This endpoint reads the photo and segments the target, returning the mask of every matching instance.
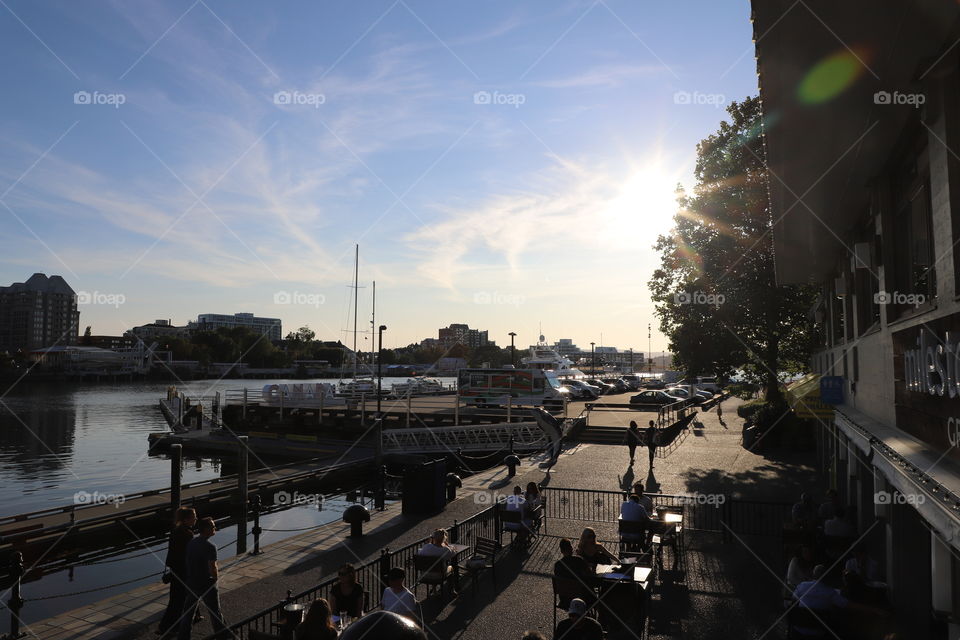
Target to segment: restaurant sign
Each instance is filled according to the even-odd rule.
[[[893,333],[895,393],[897,427],[934,447],[939,452],[960,460],[960,312]]]

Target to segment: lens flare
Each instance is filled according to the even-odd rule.
[[[818,104],[831,100],[852,85],[864,70],[864,55],[858,51],[855,56],[854,52],[844,49],[818,62],[806,75],[800,84],[797,93],[798,99],[802,102],[808,104]]]

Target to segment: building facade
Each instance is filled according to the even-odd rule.
[[[183,338],[188,338],[190,334],[190,328],[186,326],[174,326],[169,319],[157,319],[153,323],[137,326],[130,329],[126,333],[138,339],[148,343],[155,340],[161,340],[174,337]]]
[[[282,339],[282,328],[280,319],[260,317],[255,316],[251,313],[238,313],[233,315],[221,314],[199,314],[196,322],[189,323],[189,328],[194,331],[213,331],[222,328],[247,327],[254,331],[265,335],[272,341],[278,341]]]
[[[61,276],[56,275],[49,277],[42,273],[35,273],[26,282],[0,287],[0,350],[12,351],[31,350],[55,345],[77,345],[79,320],[76,294]]]
[[[820,341],[810,364],[814,372],[839,378],[844,401],[817,427],[821,469],[848,505],[863,543],[878,550],[890,602],[916,638],[944,639],[960,637],[960,250],[960,53],[954,45],[960,37],[960,4],[935,1],[814,3],[813,7],[793,9],[789,0],[753,0],[754,28],[763,113],[777,282],[814,283],[821,295],[808,315]],[[845,69],[837,78],[824,71],[830,62]]]
[[[488,331],[484,330],[471,329],[467,324],[450,324],[449,326],[438,330],[438,341],[441,347],[448,348],[458,343],[471,348],[475,348],[495,344],[488,340]]]

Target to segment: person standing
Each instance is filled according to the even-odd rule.
[[[637,423],[631,420],[625,435],[626,443],[628,447],[631,467],[634,463],[635,453],[636,449],[641,443],[641,435]]]
[[[721,426],[725,426],[722,416],[722,395],[717,404],[717,408],[716,406],[717,412],[718,420]]]
[[[180,507],[176,513],[174,527],[170,534],[165,566],[168,572],[170,589],[168,604],[156,633],[159,636],[165,636],[176,628],[183,612],[187,594],[186,581],[187,577],[186,556],[187,546],[194,536],[192,529],[196,525],[197,519],[195,509],[187,507]]]
[[[210,539],[216,533],[216,527],[212,518],[206,517],[198,521],[199,535],[192,539],[187,546],[186,556],[187,578],[187,591],[186,604],[179,627],[178,640],[190,640],[194,614],[202,600],[210,615],[215,637],[225,638],[228,631],[221,612],[217,583],[219,575],[217,560],[217,549]]]
[[[659,436],[659,432],[653,420],[650,420],[648,429],[646,431],[646,446],[648,447],[649,459],[649,467],[652,472],[654,459],[656,454],[657,442]]]

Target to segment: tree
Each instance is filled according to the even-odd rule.
[[[751,378],[765,385],[768,401],[782,401],[778,373],[803,370],[812,345],[806,323],[806,313],[815,298],[814,290],[807,286],[777,286],[775,279],[767,180],[761,131],[761,102],[755,97],[732,103],[727,109],[732,120],[722,122],[718,131],[699,143],[693,194],[679,193],[680,211],[675,215],[672,234],[659,237],[655,246],[662,261],[649,283],[662,330],[669,338],[676,363],[691,374],[710,373],[723,376],[740,367]]]
[[[88,346],[92,345],[92,331],[91,326],[87,325],[85,329],[82,337],[79,342],[81,345]]]

